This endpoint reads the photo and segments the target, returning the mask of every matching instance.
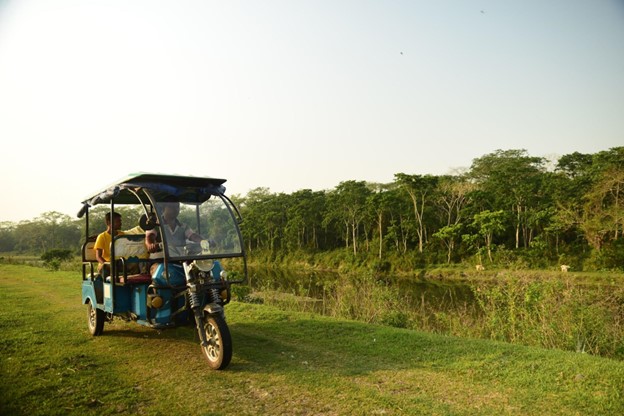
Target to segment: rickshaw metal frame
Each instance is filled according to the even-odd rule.
[[[143,209],[144,215],[148,216],[155,214],[159,220],[156,226],[160,226],[161,220],[156,206],[158,193],[177,196],[181,203],[196,205],[196,214],[199,218],[198,205],[213,196],[221,198],[237,225],[236,229],[239,239],[242,243],[242,237],[239,225],[243,220],[237,207],[225,194],[224,180],[226,179],[146,173],[135,173],[105,188],[101,191],[83,201],[83,205],[77,217],[86,216],[85,223],[85,242],[89,237],[89,208],[99,204],[109,203],[111,215],[114,211],[115,204],[124,205],[139,205],[138,200]],[[242,257],[243,261],[243,279],[230,281],[231,284],[245,283],[248,275],[246,257],[244,245],[241,243],[241,253],[227,254],[192,256],[177,256],[175,262],[182,262],[188,260],[216,259]],[[163,250],[163,261],[166,272],[172,259],[167,250]],[[118,276],[118,266],[116,261],[110,261],[110,276]],[[161,233],[164,248],[167,246],[166,233]],[[113,243],[111,247],[111,259],[115,259],[115,248]],[[147,198],[146,202],[138,192],[142,191]],[[87,279],[83,267],[83,280]],[[167,281],[169,273],[165,273]]]

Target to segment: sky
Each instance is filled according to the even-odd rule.
[[[624,145],[624,0],[313,0],[216,1],[208,0],[0,0],[0,126],[2,195],[0,222],[32,220],[51,210],[74,217],[87,197],[135,171],[225,178],[228,195],[243,195],[258,187],[288,194],[301,189],[328,190],[347,180],[391,183],[396,173],[444,175],[469,168],[473,160],[497,150],[518,149],[552,160],[572,152],[593,153]]]

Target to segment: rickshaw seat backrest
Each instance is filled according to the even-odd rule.
[[[97,262],[96,253],[94,247],[97,236],[90,236],[87,240],[82,247],[82,262]]]
[[[136,257],[139,259],[145,259],[149,258],[149,253],[145,244],[145,234],[123,234],[115,237],[114,242],[115,258],[125,258]]]
[[[123,284],[134,284],[147,283],[151,282],[151,276],[149,273],[149,253],[145,244],[145,234],[123,234],[115,237],[113,243],[114,244],[115,258],[120,261],[120,269],[116,282]]]

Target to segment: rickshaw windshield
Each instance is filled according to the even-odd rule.
[[[202,203],[189,203],[173,201],[164,201],[155,203],[160,225],[151,232],[164,233],[164,237],[159,235],[158,237],[171,260],[233,257],[242,256],[242,248],[240,235],[236,220],[225,199],[218,196],[213,196]]]

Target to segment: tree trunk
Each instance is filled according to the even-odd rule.
[[[379,213],[378,219],[379,229],[379,259],[383,258],[382,257],[383,239],[383,229],[382,225],[383,221],[383,213]]]
[[[518,249],[519,247],[519,237],[520,227],[521,219],[520,221],[521,213],[521,208],[518,204],[516,207],[517,217],[517,219],[515,237],[515,248]]]

